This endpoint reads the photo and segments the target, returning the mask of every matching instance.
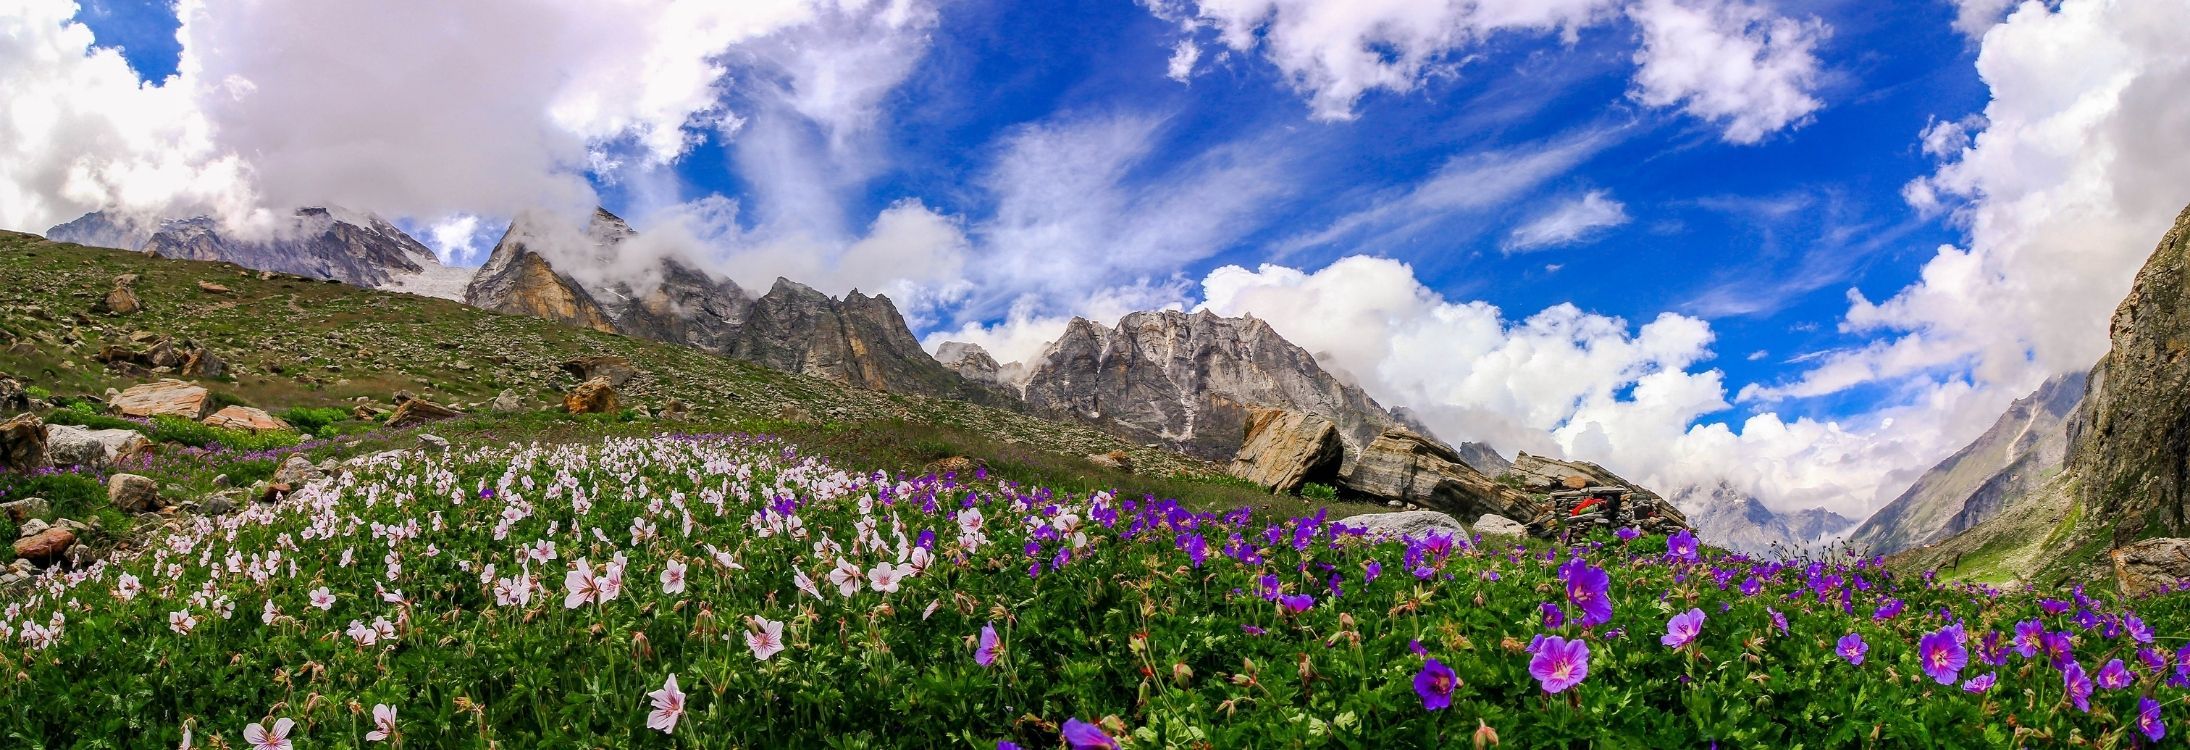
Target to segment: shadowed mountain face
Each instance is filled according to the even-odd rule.
[[[48,237],[57,241],[145,252],[171,258],[227,262],[259,270],[339,281],[357,286],[453,299],[460,297],[470,270],[443,266],[431,250],[377,215],[325,208],[301,208],[280,225],[266,229],[263,236],[244,236],[224,229],[218,221],[206,216],[149,221],[97,211],[48,230]]]
[[[1888,554],[1930,543],[1961,532],[1987,520],[2023,496],[2039,488],[2061,468],[2068,450],[2068,424],[2082,400],[2086,376],[2078,371],[2050,379],[2030,395],[2013,403],[2000,418],[1972,443],[1928,470],[1905,492],[1864,521],[1850,536],[1850,542],[1875,554]]]

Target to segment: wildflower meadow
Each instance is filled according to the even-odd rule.
[[[901,476],[843,470],[772,437],[665,435],[562,444],[460,445],[448,452],[394,451],[364,457],[282,500],[223,517],[181,517],[114,558],[0,595],[0,743],[10,747],[440,748],[725,747],[1859,747],[2148,746],[2171,739],[2190,685],[2183,607],[2172,598],[2120,602],[2094,592],[2013,594],[1895,574],[1866,559],[1767,562],[1720,554],[1689,539],[1624,533],[1574,545],[1458,537],[1368,538],[1341,520],[1191,512],[1170,498],[1058,493],[975,475]]]

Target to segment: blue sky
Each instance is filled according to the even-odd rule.
[[[854,286],[893,294],[929,342],[964,337],[1023,354],[1067,317],[1170,304],[1260,315],[1386,402],[1429,410],[1441,434],[1593,458],[1676,485],[1726,479],[1781,506],[1824,504],[1860,514],[1978,430],[2007,400],[2103,351],[2103,319],[2187,181],[2148,140],[2106,134],[2181,71],[2181,56],[2138,30],[2168,24],[2190,0],[2078,0],[2014,9],[2004,0],[1875,3],[1750,0],[1562,0],[1408,5],[1379,20],[1336,0],[1158,0],[1102,2],[893,0],[815,7],[792,0],[708,12],[659,2],[614,18],[571,6],[499,0],[457,7],[402,2],[334,11],[195,0],[186,3],[35,0],[63,63],[101,71],[101,48],[116,50],[143,86],[63,106],[64,114],[129,133],[114,113],[169,112],[192,124],[134,139],[178,144],[159,154],[124,154],[191,179],[35,183],[63,170],[24,169],[20,193],[49,201],[0,216],[23,228],[97,207],[212,206],[226,217],[280,203],[333,202],[386,213],[455,259],[476,263],[516,211],[598,201],[752,287],[781,272],[838,293]],[[2150,181],[2152,206],[2073,193],[2094,168],[2100,182]],[[2093,209],[2056,216],[2007,215],[2007,196]],[[2053,70],[2045,48],[2090,45],[2083,70]],[[2056,123],[2052,141],[2004,130],[1999,123]],[[2126,82],[2129,94],[2097,102],[2079,95]],[[2110,250],[2062,249],[2071,232]],[[114,148],[61,142],[54,153]],[[2004,310],[1987,300],[2029,291]],[[1182,44],[1199,57],[1175,70]]]

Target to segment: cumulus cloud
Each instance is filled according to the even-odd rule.
[[[1647,106],[1677,106],[1694,117],[1721,125],[1723,139],[1732,143],[1755,143],[1774,132],[1803,124],[1823,103],[1814,95],[1823,68],[1814,51],[1830,31],[1818,18],[1799,20],[1775,15],[1765,6],[1744,0],[1643,0],[1627,10],[1642,32],[1643,44],[1633,57],[1638,66],[1631,97]]]
[[[721,105],[732,84],[725,56],[732,49],[856,7],[822,0],[698,3],[651,0],[610,5],[494,0],[453,4],[416,0],[361,4],[184,0],[175,7],[181,20],[179,73],[164,81],[141,85],[114,50],[97,48],[66,0],[26,0],[0,12],[0,56],[10,96],[0,104],[6,164],[0,167],[0,224],[35,230],[102,206],[147,211],[215,211],[235,223],[258,209],[329,203],[370,208],[391,215],[435,217],[464,212],[506,216],[539,205],[580,212],[596,200],[587,179],[663,165],[685,154],[700,133],[727,127],[734,116]],[[916,19],[920,8],[901,0],[874,4],[868,15]],[[806,111],[827,115],[860,94],[803,102]]]
[[[1174,49],[1173,54],[1167,62],[1167,78],[1183,83],[1189,81],[1200,58],[1201,49],[1192,39],[1180,39]]]
[[[1944,211],[1967,232],[1967,244],[1940,246],[1914,283],[1879,302],[1852,290],[1843,331],[1873,337],[1871,342],[1827,358],[1795,382],[1756,392],[1756,396],[1824,394],[1873,383],[1889,385],[1964,371],[1997,405],[2024,394],[2050,375],[2089,367],[2108,347],[2107,321],[2161,234],[2190,198],[2190,152],[2181,147],[2181,134],[2190,131],[2190,52],[2169,30],[2190,27],[2190,3],[2069,0],[2056,9],[2028,2],[1984,35],[1976,66],[1992,95],[1981,116],[1930,125],[1921,135],[1922,149],[1943,159],[1935,173],[1913,181],[1904,193],[1918,209]]]
[[[1507,252],[1523,252],[1579,242],[1605,229],[1622,225],[1630,221],[1624,204],[1609,197],[1608,191],[1595,190],[1553,206],[1510,232],[1503,246]]]
[[[1431,76],[1447,74],[1459,64],[1452,58],[1500,31],[1567,32],[1569,40],[1577,29],[1608,16],[1616,0],[1430,0],[1426,2],[1357,3],[1344,0],[1142,0],[1157,16],[1177,22],[1189,30],[1210,29],[1216,43],[1243,54],[1263,54],[1309,102],[1314,118],[1325,120],[1352,120],[1357,100],[1370,91],[1408,92]]]
[[[1981,37],[1984,33],[1997,24],[2007,15],[2009,9],[2017,5],[2017,0],[1952,0],[1956,13],[1953,25],[1955,29],[1973,38]]]
[[[1409,406],[1447,440],[1485,440],[1501,449],[1596,460],[1632,479],[1667,490],[1723,480],[1781,510],[1822,506],[1859,516],[1901,488],[1956,439],[1935,429],[1901,426],[1928,410],[1970,410],[1965,388],[1938,388],[1923,402],[1838,421],[1786,418],[1768,411],[1734,423],[1710,419],[1729,408],[1723,374],[1708,367],[1715,333],[1701,320],[1667,312],[1639,326],[1562,303],[1518,319],[1487,303],[1449,300],[1420,284],[1407,264],[1354,255],[1313,272],[1275,265],[1218,268],[1203,279],[1204,307],[1226,315],[1253,314],[1316,355],[1320,363],[1353,376],[1382,403]]]

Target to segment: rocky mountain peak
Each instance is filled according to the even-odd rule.
[[[2078,497],[2090,514],[2113,521],[2112,542],[2118,546],[2149,536],[2181,536],[2190,531],[2185,512],[2190,509],[2190,209],[2184,210],[2137,275],[2131,291],[2111,320],[2112,348],[2091,371],[2083,401],[2069,427],[2070,452],[2067,465],[2078,477]]]
[[[297,208],[274,226],[247,233],[234,231],[213,217],[204,215],[159,219],[96,211],[48,230],[48,237],[58,241],[144,252],[172,258],[227,262],[255,269],[339,281],[357,286],[453,299],[460,298],[471,271],[442,265],[432,250],[376,214],[331,207]]]

